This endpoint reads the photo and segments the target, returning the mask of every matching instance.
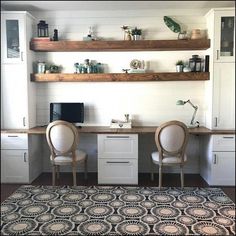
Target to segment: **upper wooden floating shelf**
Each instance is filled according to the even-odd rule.
[[[126,81],[130,82],[139,81],[196,81],[209,80],[209,72],[186,72],[180,73],[175,72],[163,73],[109,73],[105,74],[101,73],[97,74],[71,74],[67,73],[53,74],[31,74],[31,81],[38,82],[109,82]]]
[[[123,40],[119,41],[47,41],[40,41],[30,42],[30,49],[34,51],[49,52],[57,52],[80,51],[165,51],[188,50],[207,50],[210,46],[210,39],[197,39],[193,40],[145,40],[127,41]]]

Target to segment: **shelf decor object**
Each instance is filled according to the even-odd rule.
[[[194,121],[198,108],[198,106],[192,104],[192,102],[188,99],[187,101],[179,100],[176,102],[176,105],[186,105],[184,104],[189,103],[194,109],[194,113],[193,113],[191,121],[189,126],[187,127],[199,127],[199,123],[198,121]]]

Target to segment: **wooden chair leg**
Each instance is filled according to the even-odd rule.
[[[180,170],[181,180],[181,188],[185,187],[184,186],[184,179],[183,166],[180,166]]]
[[[59,179],[60,171],[60,166],[58,164],[56,167],[57,179]]]
[[[87,176],[88,169],[87,166],[87,159],[86,157],[84,164],[84,177],[86,181],[88,177]]]
[[[159,165],[159,190],[162,186],[162,165]]]
[[[151,181],[154,181],[154,173],[152,160],[152,156],[150,156],[150,163],[149,161],[150,169],[151,177]]]
[[[52,167],[52,185],[55,186],[55,176],[56,172],[55,174],[56,170],[56,166],[54,164]]]
[[[76,186],[76,168],[77,170],[76,166],[72,166],[73,182],[73,186]]]

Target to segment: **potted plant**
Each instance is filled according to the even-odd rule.
[[[185,63],[181,60],[178,60],[176,63],[176,71],[179,72],[183,72],[184,64]]]
[[[131,30],[131,33],[133,37],[133,40],[140,40],[141,39],[142,31],[142,30],[137,28],[136,26],[135,28]]]

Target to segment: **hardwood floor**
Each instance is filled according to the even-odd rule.
[[[199,174],[185,174],[185,187],[210,187]],[[89,173],[86,181],[83,174],[77,174],[77,185],[84,185],[86,186],[97,185],[97,173]],[[173,187],[180,186],[180,178],[179,174],[163,174],[163,186]],[[1,202],[5,200],[9,196],[18,188],[23,184],[1,184]],[[139,186],[158,186],[158,176],[156,173],[154,181],[150,181],[150,174],[146,173],[139,173]],[[52,185],[51,173],[42,173],[39,177],[32,182],[32,185]],[[66,185],[72,186],[72,173],[60,173],[60,178],[56,184],[61,186]],[[235,204],[235,186],[232,187],[216,186],[221,188],[232,200]]]

